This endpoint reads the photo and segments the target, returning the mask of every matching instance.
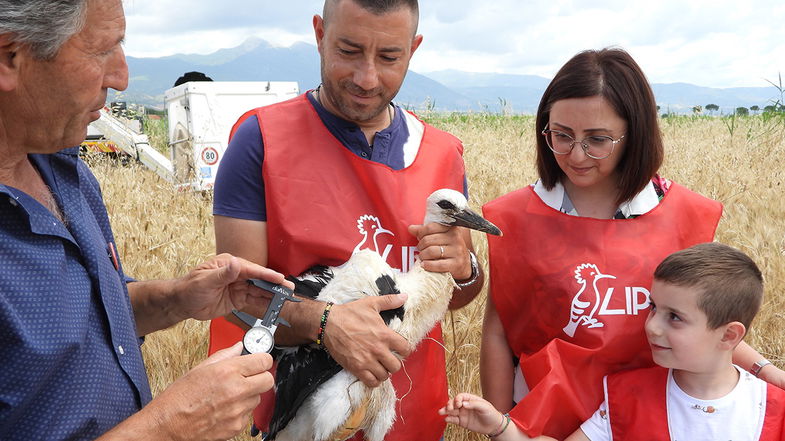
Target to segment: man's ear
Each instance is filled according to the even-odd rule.
[[[12,39],[12,33],[0,34],[0,92],[7,92],[15,89],[18,81],[18,63],[19,59],[17,54],[21,46]]]
[[[742,340],[746,333],[746,328],[742,323],[735,321],[723,326],[722,336],[720,342],[721,348],[733,350]]]
[[[313,16],[313,25],[315,37],[316,38],[317,48],[320,54],[323,54],[322,43],[323,38],[325,33],[324,22],[323,18],[317,14]]]
[[[421,44],[423,40],[423,36],[420,34],[418,34],[413,37],[412,44],[410,48],[410,55],[414,54],[414,53]]]

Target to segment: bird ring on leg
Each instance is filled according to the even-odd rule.
[[[444,256],[444,247],[442,246],[440,246],[440,257],[438,258],[442,259]]]
[[[344,441],[353,436],[359,429],[361,424],[366,416],[370,399],[370,394],[364,398],[362,402],[346,420],[341,427],[337,428],[327,439],[330,441]]]

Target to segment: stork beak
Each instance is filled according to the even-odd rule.
[[[503,235],[499,228],[472,210],[468,209],[464,209],[453,214],[452,217],[455,220],[449,225],[454,226],[460,226],[487,233],[492,235],[501,236]]]

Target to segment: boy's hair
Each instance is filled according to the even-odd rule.
[[[654,279],[677,286],[698,288],[702,290],[698,299],[698,308],[707,315],[709,329],[715,329],[734,321],[741,322],[748,330],[759,309],[763,298],[763,282],[761,273],[754,261],[744,253],[732,247],[718,243],[704,243],[671,254],[655,269]]]

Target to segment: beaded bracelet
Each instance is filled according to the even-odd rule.
[[[324,348],[324,342],[323,342],[326,325],[329,314],[332,306],[335,303],[331,302],[327,302],[321,318],[320,325],[317,337],[315,343],[320,346]]]
[[[494,438],[500,435],[506,430],[510,423],[511,419],[509,415],[509,413],[506,413],[502,415],[503,419],[499,426],[499,427],[495,433],[491,434],[486,434],[486,438],[490,439]]]

